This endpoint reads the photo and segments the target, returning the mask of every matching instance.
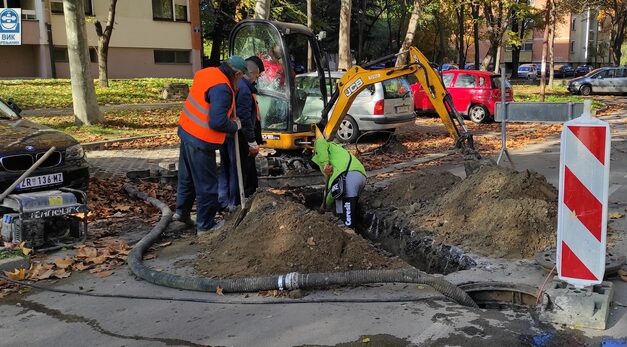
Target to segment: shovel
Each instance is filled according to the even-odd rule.
[[[240,197],[240,204],[241,208],[237,215],[235,220],[234,227],[235,228],[239,225],[246,215],[250,209],[252,203],[252,199],[246,199],[244,189],[243,175],[242,171],[240,149],[238,132],[235,132],[234,137],[235,144],[236,164],[237,169],[238,185]]]

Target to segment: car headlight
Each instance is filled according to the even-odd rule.
[[[81,145],[80,144],[76,144],[76,145],[71,146],[66,149],[65,154],[66,160],[75,160],[82,159],[84,156],[84,151]]]

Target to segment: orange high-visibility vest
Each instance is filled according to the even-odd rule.
[[[228,78],[219,68],[213,67],[200,70],[195,74],[192,86],[179,117],[179,124],[186,132],[203,141],[214,144],[223,144],[225,140],[226,134],[215,130],[209,127],[209,112],[211,107],[204,97],[207,90],[219,84],[226,84],[231,91],[232,95],[231,105],[227,114],[227,118],[232,118],[235,104],[235,94]]]

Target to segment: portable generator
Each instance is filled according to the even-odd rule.
[[[3,241],[18,244],[24,241],[28,247],[38,251],[51,250],[69,246],[85,240],[87,233],[87,225],[86,212],[88,211],[86,194],[82,191],[68,188],[62,188],[55,190],[8,195],[0,204],[3,209],[13,211],[4,213],[0,233]]]

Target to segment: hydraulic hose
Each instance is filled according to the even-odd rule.
[[[429,275],[416,269],[384,270],[361,270],[345,272],[321,273],[310,273],[302,274],[294,272],[283,275],[234,279],[214,279],[197,277],[183,276],[153,270],[143,264],[143,254],[160,236],[162,232],[166,229],[172,218],[172,212],[166,204],[141,192],[136,187],[125,183],[124,188],[129,195],[143,200],[161,210],[162,215],[159,221],[148,234],[141,239],[130,252],[128,258],[128,266],[133,274],[151,283],[172,288],[208,292],[215,292],[219,287],[224,292],[254,292],[266,290],[286,290],[318,288],[341,285],[357,285],[371,283],[412,283],[429,285],[447,297],[462,305],[473,307],[478,307],[469,295],[451,283],[441,278]]]

